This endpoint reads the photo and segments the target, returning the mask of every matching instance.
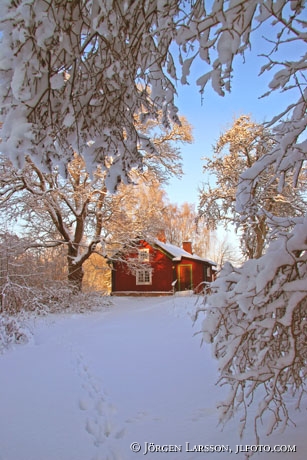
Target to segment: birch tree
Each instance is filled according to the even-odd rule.
[[[206,224],[203,219],[198,219],[198,215],[194,204],[185,202],[180,205],[174,203],[167,202],[163,211],[162,225],[160,224],[163,229],[165,239],[170,243],[180,247],[184,241],[192,241],[192,249],[194,253],[207,258],[211,242],[211,233],[208,229]]]

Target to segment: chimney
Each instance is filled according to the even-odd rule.
[[[193,254],[192,249],[192,242],[190,241],[184,241],[183,243],[182,241],[182,246],[183,250],[184,250],[189,253],[192,254]]]

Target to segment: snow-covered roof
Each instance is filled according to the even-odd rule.
[[[217,265],[216,263],[211,260],[204,258],[201,257],[195,254],[192,254],[186,251],[182,248],[176,246],[172,244],[168,243],[160,242],[162,241],[155,239],[157,240],[154,240],[155,245],[159,247],[164,251],[165,251],[172,256],[173,256],[173,261],[180,261],[183,257],[208,263],[212,265]]]

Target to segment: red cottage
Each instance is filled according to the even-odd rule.
[[[117,257],[110,261],[112,268],[112,295],[156,295],[171,294],[176,291],[193,290],[197,292],[201,291],[204,287],[204,282],[211,282],[214,278],[216,270],[216,264],[209,260],[200,257],[192,253],[191,242],[184,242],[182,248],[156,240],[152,244],[144,240],[140,240],[131,251],[123,252],[120,257]]]

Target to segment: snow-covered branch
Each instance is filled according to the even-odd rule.
[[[265,38],[267,43],[272,43],[272,51],[266,53],[269,62],[260,72],[276,70],[275,75],[271,81],[269,91],[299,89],[302,98],[305,86],[306,55],[286,62],[274,57],[282,46],[306,40],[302,2],[279,0],[215,0],[206,5],[206,1],[186,2],[179,0],[128,1],[123,2],[93,0],[84,2],[32,0],[22,0],[18,2],[3,1],[0,24],[1,32],[1,85],[0,89],[2,150],[18,167],[22,167],[26,156],[30,155],[37,166],[47,172],[57,165],[64,176],[75,151],[85,159],[88,172],[93,173],[99,163],[107,174],[106,181],[108,190],[115,190],[120,181],[129,182],[131,168],[142,168],[144,157],[138,147],[153,156],[159,154],[154,144],[135,123],[135,117],[142,114],[141,121],[157,119],[160,112],[163,125],[168,128],[172,122],[179,123],[178,110],[174,103],[178,70],[183,84],[187,83],[191,67],[196,59],[203,63],[203,74],[196,80],[202,92],[210,81],[217,94],[223,95],[230,90],[234,58],[250,51],[253,33],[271,20],[273,24],[272,34]],[[176,59],[172,55],[175,44],[179,47],[179,63],[176,70]]]
[[[289,417],[287,409],[287,394],[300,399],[301,393],[305,391],[307,357],[307,218],[303,218],[295,226],[292,231],[281,236],[271,244],[265,255],[258,259],[249,260],[240,268],[235,268],[229,263],[225,264],[218,278],[211,286],[212,294],[207,297],[204,307],[200,309],[205,315],[202,327],[202,336],[204,341],[213,344],[213,352],[219,363],[221,383],[227,383],[230,387],[229,398],[221,404],[221,419],[223,423],[231,418],[237,410],[244,410],[250,404],[256,391],[263,391],[264,395],[256,413],[256,434],[258,434],[257,421],[261,419],[265,413],[272,413],[272,419],[267,428],[269,434],[279,425],[287,424]],[[245,425],[246,419],[245,413],[243,420]]]

